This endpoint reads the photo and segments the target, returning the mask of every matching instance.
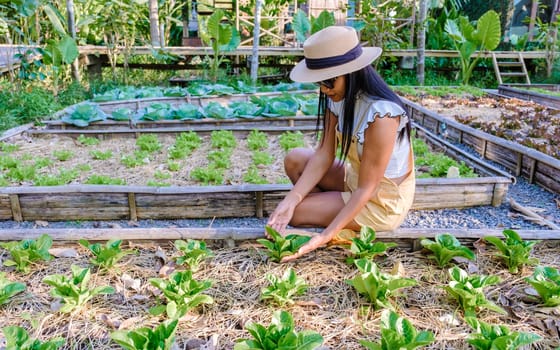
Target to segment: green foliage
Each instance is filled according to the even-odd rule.
[[[282,277],[280,278],[272,274],[266,274],[265,278],[269,281],[270,285],[261,290],[261,299],[266,300],[271,299],[276,304],[280,306],[290,305],[295,303],[293,299],[294,296],[303,295],[307,289],[307,284],[302,278],[298,278],[294,270],[290,268],[285,271]]]
[[[532,276],[525,278],[525,281],[531,285],[537,292],[542,300],[543,306],[552,307],[556,307],[560,305],[560,273],[557,268],[541,266],[537,266],[533,272]]]
[[[81,134],[77,137],[77,141],[81,144],[87,146],[94,146],[98,145],[101,141],[97,138],[93,137],[89,137],[85,136],[82,134]]]
[[[358,293],[364,295],[373,305],[375,309],[381,308],[394,309],[388,298],[395,295],[398,289],[414,286],[418,283],[414,279],[408,278],[403,278],[393,275],[381,272],[375,263],[366,259],[353,260],[359,272],[352,280],[346,280],[347,283],[355,288]]]
[[[532,333],[518,332],[512,332],[506,325],[492,325],[484,322],[474,317],[466,317],[466,322],[477,333],[471,333],[466,341],[475,349],[480,350],[514,350],[519,348],[522,346],[530,344],[541,339],[542,338]]]
[[[287,131],[283,133],[282,133],[279,138],[279,142],[283,150],[287,152],[288,151],[294,148],[299,147],[303,147],[304,145],[303,134],[301,131],[297,131],[291,132],[292,131]]]
[[[362,226],[360,232],[359,236],[351,239],[350,251],[353,255],[345,260],[348,263],[352,263],[356,260],[361,259],[371,259],[378,255],[386,254],[387,249],[398,245],[394,243],[374,242],[376,237],[375,231],[373,228],[366,226]]]
[[[109,176],[93,174],[85,181],[85,184],[94,185],[126,185],[126,181],[124,179],[118,178],[113,178]]]
[[[169,151],[168,151],[170,159],[183,159],[187,157],[191,152],[199,147],[202,141],[201,137],[193,131],[185,132],[179,134],[176,138],[174,145],[170,147]]]
[[[499,313],[506,314],[505,310],[493,303],[487,300],[483,289],[488,286],[494,285],[500,282],[499,276],[493,276],[477,275],[469,276],[467,272],[456,266],[454,266],[448,270],[451,280],[448,285],[444,287],[450,296],[458,301],[466,316],[475,316],[477,311],[483,308],[485,308]]]
[[[268,165],[272,164],[273,160],[272,156],[269,153],[261,151],[253,151],[252,156],[253,163],[255,166],[262,165]]]
[[[233,117],[232,110],[226,107],[222,106],[219,102],[214,101],[210,101],[204,108],[204,115],[207,117],[217,119],[226,119],[231,118]]]
[[[263,245],[267,250],[267,254],[272,261],[280,262],[283,257],[292,255],[298,251],[300,247],[309,241],[312,237],[307,236],[291,234],[284,237],[274,229],[267,225],[265,228],[267,234],[270,238],[270,240],[266,239],[257,239],[257,242]]]
[[[232,131],[228,130],[215,130],[211,132],[211,144],[213,148],[223,149],[232,148],[236,148],[236,139]]]
[[[68,112],[59,119],[63,122],[74,125],[78,127],[87,127],[91,123],[98,121],[106,120],[107,116],[101,109],[97,104],[89,102],[84,102],[68,108]]]
[[[33,165],[27,165],[17,162],[16,166],[9,169],[6,174],[8,178],[15,182],[31,182],[35,180],[36,174],[36,167]]]
[[[482,15],[478,20],[476,30],[466,17],[461,16],[456,20],[447,20],[445,27],[446,33],[451,37],[460,55],[462,79],[464,84],[468,85],[473,70],[481,57],[482,51],[491,51],[497,48],[500,42],[501,35],[500,20],[499,16],[495,11],[491,10]],[[474,60],[471,61],[471,57],[478,49],[478,53]]]
[[[515,230],[504,230],[503,233],[506,239],[504,241],[497,237],[489,236],[484,237],[484,240],[494,245],[500,252],[497,256],[503,260],[510,272],[515,274],[519,272],[519,269],[526,265],[532,265],[538,263],[538,259],[530,257],[533,246],[541,241],[524,241]]]
[[[106,160],[112,158],[113,154],[111,150],[105,151],[95,150],[91,150],[90,153],[91,157],[96,160]]]
[[[421,139],[414,137],[412,141],[415,157],[415,164],[429,170],[427,172],[418,174],[418,178],[425,177],[431,177],[435,178],[446,177],[448,172],[451,167],[455,167],[459,169],[459,175],[462,177],[475,177],[477,176],[473,169],[467,166],[463,161],[459,162],[440,152],[431,152],[429,146]]]
[[[111,339],[125,349],[132,350],[172,350],[175,342],[175,334],[178,321],[177,319],[173,320],[166,320],[153,329],[145,327],[130,331],[124,330],[115,331],[110,334]]]
[[[257,168],[254,164],[251,164],[247,170],[243,177],[243,181],[247,183],[256,184],[267,184],[268,180],[266,178],[259,174],[259,172]]]
[[[6,259],[3,264],[5,266],[15,266],[16,271],[27,273],[31,272],[31,265],[39,261],[50,261],[52,257],[49,251],[52,245],[52,238],[46,234],[42,234],[37,240],[27,239],[21,241],[1,242],[0,247],[7,249],[11,256],[11,259]]]
[[[71,182],[78,177],[78,170],[76,169],[68,170],[61,168],[58,174],[54,175],[37,175],[34,180],[34,186],[58,186],[67,184]]]
[[[418,332],[410,321],[400,316],[392,310],[383,310],[381,317],[381,343],[375,343],[364,340],[360,340],[360,344],[370,350],[384,350],[403,349],[412,350],[433,343],[435,339],[433,333],[428,331],[424,331]]]
[[[0,149],[1,151],[6,153],[10,153],[18,151],[21,147],[20,145],[7,143],[5,142],[0,142]]]
[[[189,266],[190,270],[197,271],[204,260],[214,256],[213,252],[207,248],[206,243],[202,241],[190,239],[185,240],[176,240],[174,243],[175,248],[182,254],[174,258],[177,265],[185,265]]]
[[[190,174],[191,178],[205,185],[211,185],[209,184],[217,185],[223,183],[223,179],[224,169],[210,165],[206,168],[198,167],[192,170]]]
[[[138,146],[141,151],[143,151],[151,153],[156,152],[160,150],[162,146],[156,134],[142,134],[137,138],[136,143],[137,147]]]
[[[73,156],[73,152],[70,150],[63,149],[61,150],[57,150],[53,151],[53,155],[57,160],[62,161],[66,161],[72,158]]]
[[[264,132],[254,129],[248,134],[247,138],[247,142],[248,148],[252,151],[262,151],[267,149],[269,145],[267,136]]]
[[[271,324],[267,327],[257,323],[248,323],[245,327],[252,336],[252,339],[239,339],[235,345],[233,350],[256,350],[260,349],[265,350],[289,349],[308,350],[318,349],[323,343],[323,337],[318,333],[312,331],[304,330],[300,332],[295,332],[295,325],[292,316],[284,310],[278,310],[273,313]]]
[[[24,328],[17,326],[9,326],[1,328],[5,336],[6,344],[5,342],[6,349],[15,350],[56,350],[65,344],[65,340],[61,337],[59,337],[43,342],[37,339],[32,339]]]
[[[207,157],[210,162],[215,168],[224,169],[228,169],[231,167],[231,163],[230,159],[232,151],[232,149],[231,148],[227,148],[223,150],[219,150],[211,151],[209,152]]]
[[[184,271],[177,271],[171,274],[168,279],[156,278],[149,279],[150,284],[159,289],[167,300],[167,305],[156,306],[149,311],[153,314],[159,314],[165,311],[168,317],[172,319],[177,319],[183,317],[186,313],[202,304],[209,304],[213,303],[213,298],[207,295],[201,293],[211,287],[212,282],[208,280],[199,282],[192,277],[192,271],[188,270]]]
[[[421,245],[433,253],[428,258],[435,260],[439,267],[444,267],[449,264],[450,261],[457,257],[465,258],[471,260],[475,260],[476,258],[475,254],[468,248],[462,245],[453,235],[447,233],[445,234],[439,234],[435,236],[435,241],[428,239],[421,239]]]
[[[22,283],[18,282],[13,282],[7,279],[5,272],[0,272],[0,305],[7,304],[13,296],[26,290],[26,285]]]
[[[108,241],[103,245],[99,243],[90,244],[87,240],[83,239],[79,239],[79,244],[86,248],[93,254],[93,258],[90,259],[90,261],[93,265],[97,266],[102,269],[108,270],[115,266],[117,262],[125,256],[131,254],[135,252],[134,250],[122,250],[121,248],[122,240],[113,239]]]
[[[89,268],[82,268],[73,264],[71,267],[72,275],[70,278],[60,274],[49,275],[43,278],[44,283],[53,287],[51,290],[51,295],[56,298],[60,298],[62,306],[59,311],[63,313],[67,313],[71,312],[75,309],[83,306],[93,297],[100,294],[112,294],[116,291],[113,287],[107,286],[102,286],[91,288],[89,285],[91,273]]]
[[[131,155],[122,155],[121,159],[121,163],[130,168],[131,168],[143,165],[148,163],[150,159],[150,156],[148,151],[141,150],[137,150]]]

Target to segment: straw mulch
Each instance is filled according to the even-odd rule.
[[[309,329],[320,333],[325,338],[324,347],[330,349],[364,349],[359,343],[360,339],[379,340],[380,311],[376,310],[345,281],[355,275],[358,269],[343,262],[349,251],[337,245],[315,251],[293,263],[279,264],[269,261],[261,245],[253,241],[231,242],[208,242],[216,257],[205,261],[194,275],[197,280],[212,279],[213,287],[204,293],[213,296],[214,304],[199,307],[180,321],[176,336],[178,349],[232,349],[236,339],[251,337],[244,327],[248,320],[269,326],[273,312],[280,308],[260,299],[260,290],[267,285],[266,274],[282,275],[291,266],[310,286],[304,295],[296,298],[296,304],[283,308],[293,315],[298,330]],[[10,280],[16,280],[27,284],[27,290],[0,308],[0,326],[19,325],[27,328],[32,337],[44,340],[60,335],[66,339],[65,349],[119,349],[110,339],[108,334],[115,329],[135,329],[142,326],[156,326],[163,318],[148,315],[148,309],[158,303],[158,298],[148,282],[149,278],[160,276],[167,268],[170,256],[177,255],[171,242],[128,242],[129,247],[137,249],[138,254],[126,256],[115,270],[103,274],[92,268],[91,286],[111,285],[118,291],[112,295],[94,297],[86,307],[69,314],[52,311],[53,298],[49,294],[50,287],[41,282],[44,277],[51,274],[70,274],[70,264],[88,266],[88,253],[83,247],[68,245],[78,253],[78,257],[60,258],[35,266],[30,274],[23,275],[5,267],[0,268]],[[463,321],[462,312],[441,287],[447,283],[447,270],[439,268],[426,258],[425,252],[413,252],[405,247],[392,249],[386,257],[377,257],[376,261],[383,271],[390,272],[396,265],[404,276],[414,278],[419,285],[401,290],[401,295],[391,300],[397,311],[412,322],[417,329],[434,331],[436,341],[429,349],[465,349],[470,348],[465,340],[471,330]],[[542,308],[527,297],[528,284],[522,279],[532,273],[532,268],[528,268],[519,275],[512,275],[494,258],[494,249],[476,241],[477,263],[459,263],[471,273],[500,275],[502,281],[499,285],[486,288],[487,297],[506,309],[509,313],[506,317],[483,309],[478,317],[490,323],[507,325],[514,330],[536,333],[543,338],[533,349],[551,349],[560,345],[560,313],[558,309]],[[540,242],[532,253],[544,265],[560,268],[559,243]],[[1,251],[0,260],[7,259],[7,252]]]

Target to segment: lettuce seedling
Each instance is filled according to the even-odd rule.
[[[267,134],[261,131],[254,129],[248,134],[247,139],[247,145],[250,150],[255,151],[262,151],[268,148],[269,145],[268,140]]]
[[[52,239],[48,234],[43,234],[36,240],[30,239],[19,241],[0,243],[0,246],[9,251],[11,258],[4,261],[4,266],[15,266],[17,271],[25,273],[29,273],[31,269],[30,265],[38,261],[49,261],[53,258],[49,252],[52,245]]]
[[[174,243],[175,248],[182,254],[180,256],[173,258],[177,265],[188,265],[191,271],[197,271],[203,261],[208,258],[215,256],[212,251],[208,249],[205,242],[196,240],[188,239],[187,241],[181,240],[176,240]]]
[[[211,287],[212,282],[208,280],[199,282],[192,277],[192,271],[177,271],[171,274],[168,279],[154,278],[149,279],[150,284],[161,290],[167,301],[167,305],[160,305],[151,309],[150,313],[157,315],[166,312],[169,318],[176,319],[183,317],[186,313],[202,304],[209,304],[213,303],[213,298],[207,295],[201,293]]]
[[[93,297],[100,294],[112,294],[116,291],[113,287],[107,286],[101,286],[93,288],[90,288],[89,284],[91,276],[90,268],[82,268],[75,265],[71,265],[72,277],[68,277],[60,274],[48,275],[42,280],[46,284],[52,286],[51,293],[53,297],[61,299],[62,306],[59,311],[63,313],[68,313],[79,307],[83,306]]]
[[[400,316],[392,310],[383,310],[381,318],[381,343],[375,343],[364,340],[360,340],[360,344],[370,350],[382,350],[403,349],[412,350],[433,343],[435,339],[433,333],[428,331],[424,331],[418,332],[410,321]]]
[[[491,236],[484,237],[484,240],[494,245],[500,252],[499,257],[501,257],[511,273],[515,274],[519,273],[519,269],[526,265],[533,265],[538,263],[538,259],[530,257],[533,246],[541,241],[524,241],[516,231],[512,230],[504,230],[503,233],[506,239],[504,241],[497,237]]]
[[[159,140],[156,134],[142,134],[137,138],[136,143],[140,150],[146,152],[151,153],[159,151],[162,147],[162,145]]]
[[[507,314],[505,310],[490,301],[486,299],[483,289],[488,286],[494,285],[500,282],[499,276],[474,275],[470,277],[465,270],[455,266],[448,270],[451,280],[448,285],[443,288],[448,292],[448,294],[459,302],[459,304],[465,313],[465,316],[475,316],[477,310],[484,308],[503,314]]]
[[[2,328],[5,337],[6,343],[5,349],[30,350],[55,350],[59,348],[65,344],[64,338],[60,337],[55,338],[48,341],[42,342],[39,340],[30,338],[28,332],[24,328],[17,326],[9,326]]]
[[[346,262],[350,264],[359,259],[371,259],[378,255],[386,254],[387,249],[398,245],[394,243],[374,242],[376,237],[375,229],[367,226],[362,226],[361,228],[359,237],[352,238],[351,242],[350,251],[354,255],[346,259]]]
[[[373,305],[375,309],[381,308],[394,309],[389,300],[390,297],[395,295],[395,291],[399,289],[416,285],[417,283],[413,278],[403,278],[393,275],[381,272],[375,263],[367,259],[359,259],[354,261],[354,263],[360,272],[351,280],[346,280],[346,283],[353,286],[359,294],[365,295]]]
[[[279,143],[282,148],[285,152],[297,147],[304,147],[304,137],[302,131],[296,131],[292,132],[290,131],[286,131],[279,136]]]
[[[5,272],[0,272],[0,305],[7,304],[13,296],[26,290],[26,285],[22,283],[18,282],[13,282],[7,279]]]
[[[428,239],[422,239],[421,243],[423,247],[431,251],[433,253],[427,257],[436,261],[439,267],[445,267],[453,259],[457,257],[462,257],[471,260],[475,260],[476,256],[470,249],[464,246],[451,234],[446,233],[444,234],[439,234],[435,236],[435,241]]]
[[[309,241],[312,237],[301,235],[291,234],[284,237],[270,226],[266,226],[265,229],[271,240],[265,239],[257,239],[257,242],[261,244],[267,248],[267,254],[272,261],[276,262],[280,262],[283,257],[295,254],[299,249],[302,246]]]
[[[476,350],[515,350],[522,346],[530,344],[541,339],[541,337],[532,333],[518,332],[511,332],[507,326],[503,325],[492,325],[484,322],[474,317],[467,317],[466,320],[470,327],[477,332],[469,335],[467,342],[473,346]]]
[[[178,321],[177,319],[173,320],[167,320],[160,324],[155,329],[144,327],[132,331],[123,330],[115,331],[110,334],[111,339],[125,349],[132,350],[171,350],[175,342],[175,334]]]
[[[558,269],[551,267],[537,266],[533,272],[532,276],[525,278],[525,281],[531,285],[537,292],[541,298],[544,306],[551,307],[555,307],[560,305],[560,273]]]
[[[239,339],[235,345],[233,350],[268,350],[287,349],[310,350],[316,349],[322,345],[324,340],[322,336],[317,332],[306,330],[299,332],[295,332],[295,325],[292,316],[287,312],[282,310],[278,310],[273,313],[271,325],[266,327],[258,323],[248,323],[245,327],[253,337],[252,339]]]
[[[94,256],[94,257],[90,259],[90,262],[96,266],[102,269],[108,270],[113,267],[120,259],[129,254],[135,253],[135,250],[122,250],[121,248],[122,240],[117,240],[115,239],[107,241],[104,246],[100,243],[90,244],[86,239],[79,240],[79,244],[83,246],[89,250]]]
[[[273,299],[271,300],[280,306],[295,304],[294,303],[293,297],[304,294],[307,290],[307,286],[304,279],[298,278],[294,270],[290,268],[285,272],[281,278],[271,274],[266,274],[266,278],[271,284],[261,290],[261,300]]]

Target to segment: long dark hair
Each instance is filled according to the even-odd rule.
[[[351,144],[352,134],[354,127],[354,110],[356,99],[362,92],[375,99],[392,101],[405,109],[404,105],[397,94],[392,90],[371,65],[364,68],[346,75],[346,88],[344,100],[344,109],[341,152],[344,160],[347,156]],[[324,119],[327,108],[327,96],[322,92],[320,92],[319,99],[317,127],[322,123],[324,131],[325,123]],[[401,131],[398,136],[399,141],[405,136],[410,138],[411,130],[411,122],[409,118],[406,128]]]

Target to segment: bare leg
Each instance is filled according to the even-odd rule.
[[[288,176],[293,184],[295,184],[301,175],[308,161],[314,153],[313,150],[306,148],[295,148],[287,154],[284,160],[284,165],[287,176]],[[311,192],[336,191],[340,192],[344,191],[344,164],[336,159],[331,167],[320,181],[317,188]]]

